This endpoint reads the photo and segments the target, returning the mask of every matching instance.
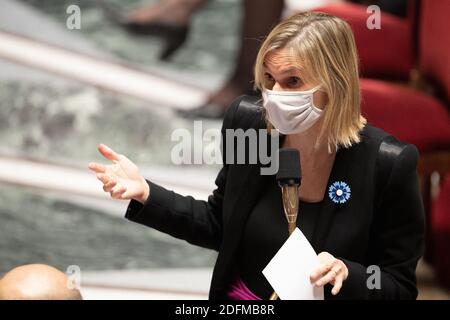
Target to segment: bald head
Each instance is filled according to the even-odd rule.
[[[0,280],[0,300],[78,300],[82,299],[80,292],[76,289],[70,289],[68,284],[70,283],[66,274],[50,266],[39,264],[32,264],[17,267],[8,272]]]

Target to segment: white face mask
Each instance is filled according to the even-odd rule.
[[[322,110],[313,105],[313,94],[318,90],[320,86],[314,88],[306,91],[275,91],[266,89],[262,91],[263,101],[263,105],[266,110],[267,114],[269,120],[278,131],[283,134],[292,134],[304,132],[312,126],[319,118],[321,116]]]

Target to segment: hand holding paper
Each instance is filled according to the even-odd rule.
[[[337,295],[341,289],[344,281],[348,278],[348,269],[344,262],[336,258],[328,252],[321,252],[318,256],[320,262],[320,266],[311,274],[311,281],[317,285],[315,286],[322,286],[328,283],[334,286],[331,291],[332,295]]]
[[[269,263],[263,271],[263,274],[281,299],[286,300],[324,300],[323,287],[317,287],[310,281],[310,274],[320,266],[320,260],[308,241],[300,230],[296,228],[288,239]]]

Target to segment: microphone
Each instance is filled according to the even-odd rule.
[[[282,191],[282,198],[284,211],[288,224],[289,236],[295,230],[298,213],[298,189],[301,183],[301,170],[299,150],[291,148],[284,148],[279,151],[279,167],[276,179]],[[278,300],[278,295],[274,291],[269,300]]]
[[[298,212],[298,189],[301,183],[301,175],[300,156],[297,149],[289,148],[284,148],[279,151],[279,169],[276,178],[282,191],[282,196],[284,211],[288,224],[289,235],[295,230]]]

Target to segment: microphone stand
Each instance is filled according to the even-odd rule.
[[[285,216],[287,220],[288,224],[288,230],[290,236],[297,227],[298,203],[299,202],[298,191],[299,185],[290,181],[291,183],[280,185],[282,190],[282,198]],[[270,300],[277,300],[278,296],[276,292],[272,292],[274,293],[270,296]]]

